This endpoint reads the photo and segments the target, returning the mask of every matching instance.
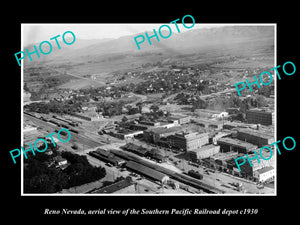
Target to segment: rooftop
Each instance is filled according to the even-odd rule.
[[[168,128],[160,127],[156,127],[158,128],[147,129],[150,131],[157,134],[162,134],[167,133],[178,132],[182,130],[182,128],[180,127],[174,127]]]
[[[111,152],[104,149],[98,148],[94,151],[101,155],[106,157],[110,157],[113,155],[110,153]]]
[[[150,177],[155,180],[161,181],[165,181],[163,180],[168,179],[168,176],[162,173],[145,166],[141,164],[137,163],[133,161],[130,161],[126,163],[126,167],[136,172],[141,173],[146,176]]]
[[[114,183],[105,187],[99,189],[89,193],[113,193],[129,186],[133,185],[133,183],[131,177],[128,177],[120,181]]]
[[[223,137],[225,138],[221,138],[216,142],[218,143],[220,142],[229,144],[237,146],[243,147],[247,149],[256,149],[257,147],[257,146],[250,143],[235,139],[234,139],[227,137]]]
[[[245,133],[255,136],[265,138],[274,138],[274,134],[271,134],[268,132],[256,130],[244,128],[237,128],[238,133]]]
[[[194,121],[192,122],[199,123],[209,124],[218,125],[223,124],[223,121],[219,120],[221,121],[214,120],[204,119],[200,119],[196,118],[191,120]]]
[[[220,147],[216,145],[208,144],[210,145],[205,145],[200,148],[195,149],[191,150],[188,151],[192,152],[199,152],[204,151],[210,149]]]
[[[243,154],[244,155],[237,153],[239,152],[226,152],[222,153],[220,152],[210,157],[211,158],[215,160],[219,159],[220,160],[233,158],[237,158],[240,156],[238,155],[243,156],[245,155]]]
[[[205,136],[208,136],[208,133],[191,132],[186,132],[182,131],[183,132],[175,133],[174,137],[175,135],[178,138],[192,140],[190,139],[194,139]]]
[[[268,108],[255,108],[247,110],[247,112],[251,112],[266,113],[273,113],[274,111]]]
[[[270,171],[275,169],[271,166],[267,166],[269,167],[265,167],[257,170],[258,173],[260,174]]]
[[[179,119],[189,117],[189,115],[177,114],[172,114],[172,115],[167,118],[170,119]]]
[[[218,111],[206,109],[197,109],[197,112],[200,112],[214,114],[219,114],[225,111]]]

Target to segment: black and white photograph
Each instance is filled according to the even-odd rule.
[[[197,24],[192,16],[188,15],[182,23],[156,24],[22,24],[22,52],[16,55],[17,63],[21,63],[23,84],[23,128],[23,146],[26,151],[26,157],[22,157],[22,194],[89,195],[208,195],[276,195],[276,150],[273,155],[276,126],[276,96],[275,85],[277,78],[274,71],[269,70],[276,66],[276,24]],[[258,150],[268,144],[272,150],[267,149]],[[254,74],[261,82],[255,83]],[[258,76],[265,71],[270,71],[263,76]]]
[[[69,2],[65,8],[62,3],[48,3],[47,7],[23,2],[28,6],[19,5],[8,9],[3,19],[3,50],[2,115],[2,180],[4,209],[0,212],[4,221],[14,221],[18,218],[27,223],[120,223],[174,223],[200,223],[253,222],[260,224],[284,218],[292,221],[297,215],[298,207],[291,203],[297,202],[297,176],[298,172],[297,131],[298,117],[297,57],[296,6],[286,3],[264,5],[252,2],[236,4],[213,2],[209,7],[200,2],[174,2],[165,9],[161,2],[113,3],[113,8],[103,3]]]

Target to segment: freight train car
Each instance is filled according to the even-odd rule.
[[[202,175],[197,171],[193,170],[189,170],[187,174],[192,177],[197,179],[202,180],[203,179],[203,175]]]
[[[71,129],[68,130],[78,134],[79,132],[79,130],[71,128]]]
[[[72,126],[78,126],[78,123],[72,121],[59,117],[55,115],[52,115],[52,117],[63,122],[68,124]]]
[[[49,124],[50,123],[56,124],[55,125],[60,127],[62,125],[60,123],[52,119],[48,120]]]

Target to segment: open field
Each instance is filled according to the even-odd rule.
[[[74,80],[72,79],[66,83],[59,85],[58,88],[63,88],[77,90],[87,88],[95,88],[100,87],[105,85],[100,83],[95,82],[92,80],[89,81],[89,80],[78,79]]]

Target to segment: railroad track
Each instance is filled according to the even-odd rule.
[[[78,134],[74,132],[70,131],[72,136],[71,141],[74,140],[82,144],[91,147],[89,148],[93,148],[105,144],[105,143],[101,141],[97,141],[86,136],[82,134],[78,133]],[[60,129],[62,128],[58,126],[48,122],[42,120],[29,114],[24,113],[24,116],[45,129],[49,129],[50,128],[54,130]]]
[[[157,165],[146,161],[130,153],[129,153],[122,151],[115,150],[111,150],[111,152],[117,156],[122,158],[126,160],[127,161],[134,161],[143,165],[150,168],[160,172],[168,176],[173,179],[198,189],[200,189],[206,192],[207,193],[211,193],[216,194],[223,193],[225,192],[221,190],[210,185],[204,183],[194,178],[190,177],[186,175],[177,173],[171,170]]]

